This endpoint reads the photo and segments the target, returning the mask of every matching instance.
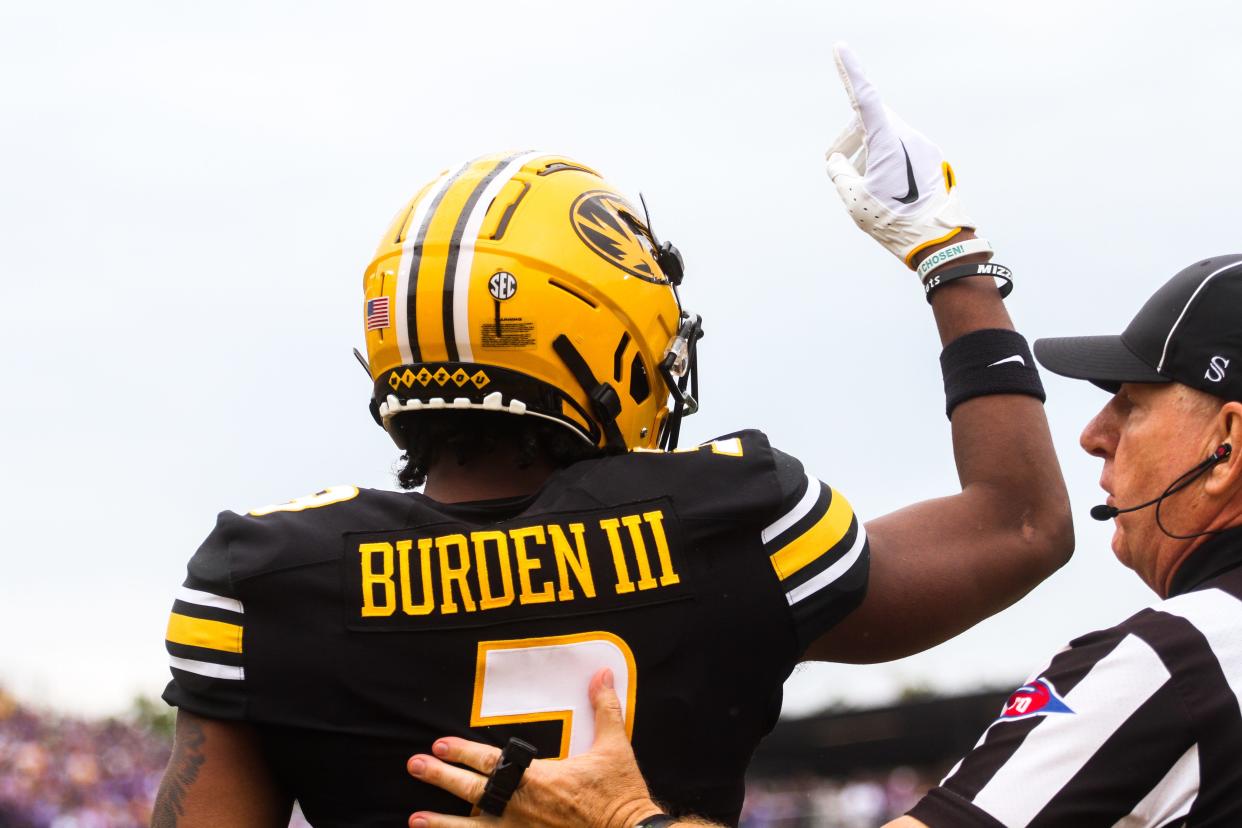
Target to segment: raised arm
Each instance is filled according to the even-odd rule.
[[[859,225],[929,282],[931,306],[945,351],[941,359],[950,398],[952,442],[962,492],[921,502],[866,523],[872,559],[868,592],[861,606],[807,649],[807,659],[874,663],[901,657],[938,644],[1013,603],[1068,560],[1074,545],[1068,498],[1044,413],[1034,363],[1026,344],[1011,333],[1014,328],[991,275],[944,280],[963,265],[985,262],[991,256],[957,203],[955,176],[937,147],[886,108],[847,49],[838,48],[837,63],[857,115],[829,156],[829,171],[849,211]],[[861,173],[849,155],[865,155],[866,170]]]
[[[951,416],[952,444],[962,492],[950,496],[922,501],[866,523],[871,551],[871,571],[867,594],[859,608],[809,647],[806,658],[860,663],[884,661],[919,652],[946,640],[1015,602],[1068,560],[1074,545],[1068,498],[1042,406],[1038,399],[1020,394],[988,394],[956,405]],[[948,284],[932,293],[932,305],[942,341],[946,346],[968,333],[991,329],[1012,330],[1012,323],[991,280],[977,277]],[[1017,355],[1029,361],[1029,352]]]

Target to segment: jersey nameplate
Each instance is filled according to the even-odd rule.
[[[675,600],[689,595],[679,528],[668,500],[656,500],[598,511],[541,516],[537,524],[521,519],[480,528],[444,523],[387,532],[350,533],[345,536],[344,569],[348,628],[358,630],[427,630],[483,626],[517,619],[582,614]]]

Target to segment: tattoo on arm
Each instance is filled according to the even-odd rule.
[[[179,818],[185,815],[185,802],[191,786],[195,783],[206,759],[203,749],[206,738],[201,724],[190,717],[181,716],[178,722],[173,754],[170,759],[157,796],[150,828],[176,828]]]

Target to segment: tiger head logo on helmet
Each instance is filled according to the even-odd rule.
[[[403,449],[403,431],[392,424],[398,414],[431,410],[479,410],[542,418],[562,425],[599,449],[676,448],[681,418],[697,410],[697,341],[702,335],[700,319],[682,309],[677,291],[684,271],[680,255],[670,243],[660,244],[629,201],[594,171],[559,155],[528,152],[487,155],[440,174],[418,192],[387,229],[364,276],[367,369],[374,384],[371,413]]]

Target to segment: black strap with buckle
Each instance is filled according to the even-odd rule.
[[[517,789],[526,770],[537,755],[537,748],[522,740],[512,736],[503,749],[496,765],[489,777],[477,806],[483,811],[497,817],[502,816],[509,801]]]
[[[603,429],[606,446],[623,450],[627,447],[615,420],[622,410],[621,398],[611,384],[598,381],[588,364],[569,338],[564,334],[559,334],[552,344],[554,350],[586,393],[591,405],[592,410]]]

